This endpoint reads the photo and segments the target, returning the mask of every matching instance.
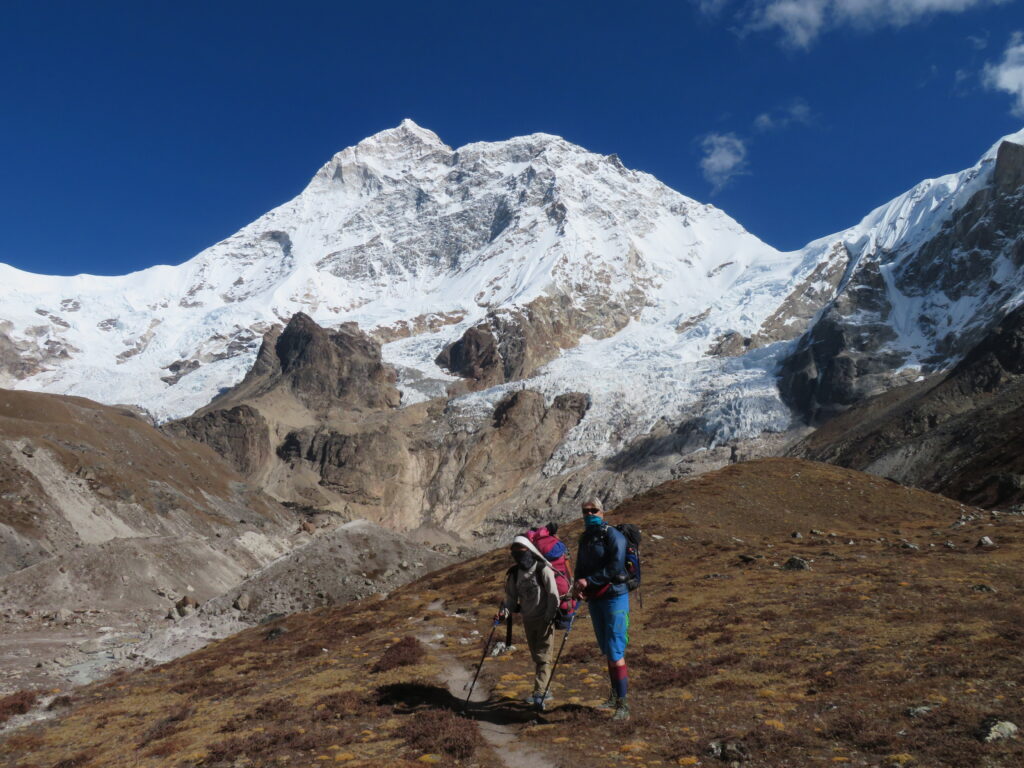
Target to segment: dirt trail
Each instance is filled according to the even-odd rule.
[[[526,713],[510,713],[486,706],[492,692],[482,686],[479,679],[470,698],[469,716],[477,722],[480,733],[502,761],[507,768],[556,768],[555,764],[543,753],[523,743],[521,737],[522,730],[529,727],[534,721],[532,714],[527,717]],[[476,671],[475,667],[469,669],[430,638],[443,630],[439,627],[430,627],[419,639],[432,649],[444,666],[443,681],[450,693],[459,701],[464,701]]]

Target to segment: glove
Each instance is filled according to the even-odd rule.
[[[580,595],[586,588],[588,584],[586,579],[581,578],[576,580],[570,592],[571,597],[574,599]]]

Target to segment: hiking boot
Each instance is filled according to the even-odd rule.
[[[537,693],[532,693],[524,698],[525,703],[530,704],[535,704],[537,699],[541,696]],[[551,692],[549,692],[544,695],[544,703],[546,704],[552,700],[553,696]]]
[[[596,709],[603,710],[616,710],[619,706],[619,700],[616,694],[613,693],[606,701],[596,706]]]
[[[617,708],[616,708],[612,718],[613,720],[622,721],[628,720],[630,718],[630,714],[628,705],[624,699],[620,700]]]
[[[536,695],[533,700],[533,704],[536,711],[541,712],[545,711],[547,702],[550,700],[550,697],[545,698],[540,695]]]

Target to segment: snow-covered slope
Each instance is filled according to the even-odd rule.
[[[752,333],[809,265],[760,242],[722,212],[680,195],[648,175],[625,169],[617,158],[594,155],[559,138],[542,134],[451,149],[432,133],[406,121],[334,156],[300,195],[178,267],[161,266],[121,277],[47,277],[0,266],[2,328],[35,370],[7,385],[142,405],[161,419],[188,414],[245,374],[264,330],[301,309],[325,326],[353,320],[365,329],[390,328],[400,336],[402,320],[424,332],[385,346],[386,359],[419,372],[419,390],[440,392],[429,383],[452,380],[432,362],[440,348],[495,307],[524,304],[545,295],[566,294],[582,305],[590,301],[618,302],[631,309],[636,321],[620,335],[586,344],[543,374],[541,385],[552,392],[575,388],[593,391],[603,405],[596,415],[630,421],[638,410],[648,420],[695,396],[710,364],[702,358],[712,341],[725,330]],[[684,334],[674,329],[687,319],[698,319]],[[422,399],[423,392],[407,388],[406,399]]]
[[[1024,216],[1022,212],[1024,173],[1024,130],[1000,139],[971,169],[918,183],[913,189],[871,212],[855,227],[809,244],[804,250],[810,259],[828,252],[845,252],[849,262],[836,300],[828,305],[784,367],[783,390],[794,404],[812,416],[826,416],[865,396],[877,393],[893,383],[950,367],[995,323],[1024,300]]]
[[[791,416],[777,394],[773,372],[786,348],[863,260],[924,241],[988,179],[991,155],[968,171],[925,183],[872,213],[855,228],[787,254],[760,242],[720,210],[687,198],[643,173],[626,169],[616,156],[598,156],[557,137],[541,134],[451,149],[432,133],[407,120],[333,156],[301,194],[178,267],[160,266],[122,277],[47,277],[0,266],[0,360],[2,384],[144,406],[161,420],[186,415],[241,379],[253,360],[262,333],[301,310],[326,327],[351,320],[385,340],[384,359],[399,367],[405,403],[440,394],[453,378],[432,362],[440,350],[494,309],[526,305],[543,297],[568,296],[573,306],[618,305],[631,318],[624,328],[593,325],[579,345],[564,352],[528,382],[550,396],[567,391],[589,391],[595,404],[562,450],[559,468],[583,454],[600,455],[649,430],[656,421],[698,413],[721,440],[787,427]],[[456,405],[472,413],[521,383],[514,382],[460,398]]]

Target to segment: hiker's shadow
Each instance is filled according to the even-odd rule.
[[[396,714],[413,714],[420,711],[441,709],[464,715],[478,721],[499,725],[509,725],[544,724],[565,716],[573,717],[591,712],[591,708],[573,704],[564,704],[539,714],[532,706],[520,700],[505,697],[467,704],[442,686],[413,682],[385,685],[377,689],[377,704],[392,707]]]

